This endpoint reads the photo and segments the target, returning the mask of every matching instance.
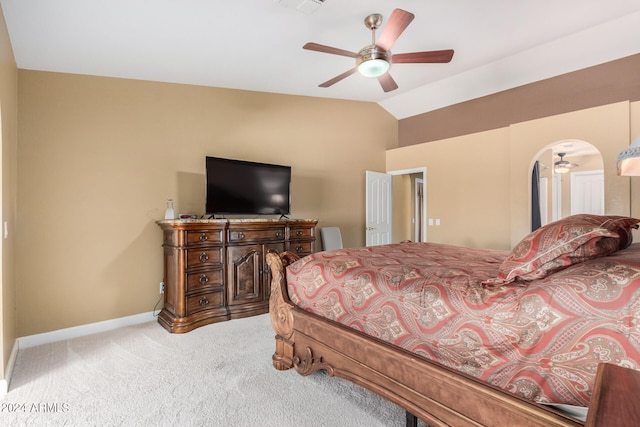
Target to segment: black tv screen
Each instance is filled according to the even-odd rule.
[[[212,157],[206,156],[206,213],[211,215],[220,214],[269,215],[286,215],[290,213],[290,193],[291,167],[278,165]]]

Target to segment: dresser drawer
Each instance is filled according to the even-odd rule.
[[[209,243],[214,244],[219,244],[223,242],[224,236],[224,230],[203,230],[199,231],[186,231],[186,245],[189,246],[197,245],[201,245]]]
[[[223,286],[223,270],[221,269],[216,269],[190,273],[186,274],[186,292],[190,293],[212,287]]]
[[[312,246],[311,242],[291,242],[287,244],[288,248],[287,250],[301,256],[305,256],[312,253]]]
[[[275,240],[285,240],[285,227],[279,227],[277,228],[273,228],[258,230],[245,229],[241,230],[229,230],[229,242],[232,243],[264,241]]]
[[[210,248],[188,249],[186,251],[186,260],[187,262],[186,269],[197,267],[212,266],[222,266],[224,258],[223,253],[224,248],[220,247],[218,248]]]
[[[312,229],[309,227],[290,227],[290,239],[294,240],[297,239],[309,239],[313,237]]]
[[[224,307],[224,294],[223,290],[219,290],[191,296],[187,296],[187,315],[189,315],[201,311]]]

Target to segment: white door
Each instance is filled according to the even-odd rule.
[[[392,243],[392,176],[384,173],[370,171],[366,171],[366,246],[371,246]]]
[[[586,213],[604,215],[604,177],[603,170],[595,170],[593,171],[577,172],[571,173],[571,215],[575,214]]]

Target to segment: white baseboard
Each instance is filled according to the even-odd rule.
[[[135,315],[118,318],[74,327],[17,338],[17,348],[26,348],[40,345],[74,338],[111,330],[127,326],[153,321],[156,319],[153,312],[148,312]]]
[[[2,399],[8,392],[11,379],[19,347],[18,339],[16,339],[5,370],[5,377],[2,379],[0,379],[0,399]]]

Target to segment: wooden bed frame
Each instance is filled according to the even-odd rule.
[[[270,317],[275,333],[276,349],[272,358],[274,367],[279,370],[295,369],[300,375],[308,375],[319,370],[326,370],[330,376],[342,377],[366,388],[395,403],[431,426],[517,426],[521,427],[582,426],[607,426],[640,425],[640,409],[628,410],[637,406],[633,400],[640,394],[640,373],[602,363],[598,369],[595,392],[590,407],[586,423],[545,405],[541,405],[483,382],[353,329],[298,308],[289,300],[284,268],[298,258],[295,254],[286,252],[281,254],[267,253],[267,261],[272,273],[270,304]],[[634,378],[621,386],[619,381],[608,379],[612,375]],[[620,396],[629,400],[627,410],[620,402]]]

